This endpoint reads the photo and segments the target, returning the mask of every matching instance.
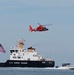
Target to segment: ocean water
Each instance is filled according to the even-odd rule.
[[[74,75],[74,70],[70,70],[62,69],[64,70],[60,69],[56,69],[44,68],[0,68],[0,75]]]

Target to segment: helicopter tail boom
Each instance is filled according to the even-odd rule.
[[[35,31],[37,30],[33,29],[31,25],[29,27],[29,31],[32,31],[30,32]]]

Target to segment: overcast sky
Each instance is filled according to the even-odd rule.
[[[10,55],[9,51],[11,47],[11,46],[16,45],[16,44],[19,39],[23,38],[26,40],[25,47],[24,45],[25,49],[26,49],[31,46],[35,47],[36,48],[38,53],[40,53],[43,57],[48,58],[54,59],[56,64],[56,65],[60,65],[65,62],[71,62],[69,63],[74,64],[74,32],[74,0],[0,0],[0,42],[4,47],[6,51],[6,53],[1,53],[0,51],[0,62],[5,61],[8,59],[9,59],[9,55]],[[49,30],[50,31],[42,32],[29,32],[29,25],[32,25],[34,29],[35,28],[38,26],[38,22],[42,24],[52,24],[51,26],[47,26],[47,27]]]

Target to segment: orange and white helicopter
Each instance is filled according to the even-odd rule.
[[[31,24],[29,27],[29,30],[30,32],[35,31],[33,32],[40,31],[38,32],[47,31],[50,30],[44,26],[52,25],[53,24],[43,25],[39,23],[38,22],[39,26],[36,28],[32,28]]]

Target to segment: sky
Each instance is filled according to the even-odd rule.
[[[74,64],[74,32],[74,0],[0,0],[0,36],[0,42],[3,46],[6,51],[6,53],[4,53],[0,52],[0,62],[3,62],[9,59],[10,51],[11,46],[15,46],[17,44],[18,40],[22,38],[26,40],[24,48],[26,49],[31,46],[35,47],[36,48],[38,53],[40,53],[43,57],[53,59],[55,60],[55,64],[57,65],[61,65],[62,63],[69,62],[72,64]],[[47,26],[47,27],[49,30],[50,31],[42,32],[30,32],[29,29],[29,25],[32,25],[33,28],[35,28],[39,25],[36,23],[47,24],[52,24],[51,26]]]

